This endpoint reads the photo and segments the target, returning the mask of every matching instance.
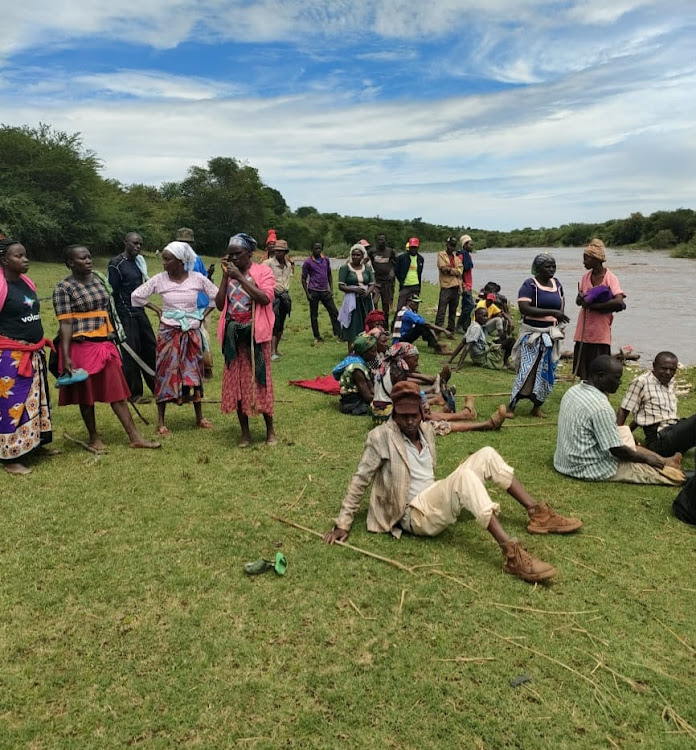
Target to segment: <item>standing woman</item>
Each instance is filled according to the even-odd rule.
[[[266,443],[274,446],[277,442],[273,420],[274,397],[271,370],[271,341],[274,323],[273,305],[275,281],[272,270],[263,264],[252,264],[251,258],[257,244],[254,238],[244,233],[239,233],[230,238],[227,257],[222,260],[223,279],[216,296],[216,306],[222,313],[218,326],[218,339],[221,343],[225,360],[222,387],[221,407],[223,414],[236,410],[241,430],[239,447],[248,447],[252,441],[248,417],[262,413],[266,427]]]
[[[519,334],[511,353],[518,374],[513,384],[511,400],[506,413],[506,418],[513,418],[516,406],[521,399],[529,399],[533,405],[531,416],[544,417],[541,407],[553,388],[557,363],[560,358],[560,349],[565,327],[569,320],[564,311],[565,301],[562,284],[555,278],[556,260],[546,253],[535,256],[532,266],[532,276],[522,284],[518,294],[518,305],[522,318]]]
[[[106,279],[93,272],[90,250],[80,244],[66,248],[65,263],[72,273],[56,285],[53,294],[53,306],[60,325],[58,366],[61,374],[72,375],[78,368],[87,372],[88,379],[60,387],[59,406],[77,404],[89,435],[89,446],[97,452],[105,451],[106,446],[97,434],[94,402],[109,403],[128,435],[131,448],[160,448],[160,443],[145,440],[136,429],[126,401],[131,395],[122,371],[122,361],[115,343],[115,327],[110,315],[110,294]]]
[[[613,320],[613,313],[625,309],[624,294],[616,276],[602,265],[606,260],[605,244],[599,239],[595,238],[585,247],[583,255],[583,263],[587,271],[579,283],[576,304],[582,308],[577,323],[574,338],[573,374],[583,379],[587,379],[589,365],[596,357],[611,354],[611,327]]]
[[[342,326],[341,337],[350,346],[358,334],[364,332],[366,316],[374,309],[372,294],[374,286],[374,272],[367,262],[368,257],[363,244],[356,243],[351,249],[349,257],[345,265],[340,268],[338,277],[339,281],[338,286],[345,296],[339,312],[338,319]]]
[[[186,242],[177,241],[167,244],[161,254],[164,271],[156,275],[134,290],[131,295],[132,307],[144,307],[152,294],[162,294],[163,310],[155,309],[160,318],[156,351],[155,396],[158,412],[158,435],[170,435],[164,421],[166,406],[169,401],[178,404],[193,402],[197,427],[207,429],[212,428],[212,423],[203,417],[201,400],[203,396],[204,362],[203,356],[202,321],[212,309],[212,301],[206,311],[198,307],[199,293],[203,293],[209,301],[217,294],[218,288],[205,276],[192,270],[197,256]]]
[[[44,336],[35,284],[25,275],[29,265],[25,248],[15,240],[4,238],[0,240],[0,459],[6,471],[14,475],[27,474],[32,471],[17,460],[37,448],[51,442],[52,434],[49,393],[44,346],[52,345]]]

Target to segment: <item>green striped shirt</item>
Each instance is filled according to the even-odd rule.
[[[589,480],[607,480],[616,473],[619,461],[610,452],[610,448],[619,447],[623,444],[616,423],[616,416],[605,394],[587,382],[583,381],[569,389],[562,398],[558,419],[558,430],[556,451],[554,457],[554,466],[558,472],[575,478]]]

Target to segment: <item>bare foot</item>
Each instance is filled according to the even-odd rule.
[[[171,435],[171,433],[169,429],[165,426],[163,425],[159,425],[156,430],[157,434],[163,436],[167,436]]]
[[[534,407],[530,413],[530,416],[537,417],[542,419],[546,419],[547,415],[543,412],[542,412],[540,407]]]
[[[130,447],[136,449],[157,449],[161,448],[161,443],[154,441],[150,441],[143,439],[137,441],[133,441],[130,443]]]
[[[212,429],[213,427],[213,423],[209,420],[205,418],[202,418],[198,423],[197,421],[197,426],[202,429]]]
[[[499,430],[502,425],[507,417],[507,410],[505,406],[501,404],[491,416],[489,420],[494,426],[494,429]]]
[[[17,476],[30,474],[33,470],[20,463],[16,462],[14,463],[4,464],[4,469],[8,474]]]
[[[506,419],[514,419],[515,417],[515,412],[512,410],[508,408],[505,415],[506,417]]]
[[[52,457],[62,455],[62,450],[58,449],[51,449],[44,447],[46,446],[42,446],[37,449],[37,454],[46,457]]]
[[[102,453],[107,451],[107,446],[100,438],[96,438],[96,439],[92,441],[88,444],[90,448],[98,452]]]
[[[278,442],[277,438],[274,432],[272,432],[267,434],[266,443],[268,445],[276,445]]]
[[[683,455],[678,452],[669,458],[665,458],[665,466],[671,466],[675,468],[681,468]]]

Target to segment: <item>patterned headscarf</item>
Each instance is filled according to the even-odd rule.
[[[185,271],[191,271],[196,260],[196,254],[188,243],[180,241],[174,241],[165,246],[163,252],[167,251],[174,257],[183,263]]]
[[[373,336],[364,333],[358,335],[353,342],[353,350],[356,355],[363,357],[366,352],[376,346],[377,339]]]
[[[606,262],[606,249],[604,244],[599,238],[593,238],[590,242],[584,249],[584,254],[588,256],[599,260],[602,262]]]
[[[246,250],[251,254],[257,249],[257,241],[251,236],[243,232],[233,235],[229,240],[228,247],[239,247]]]
[[[385,354],[379,372],[380,377],[384,377],[393,364],[402,371],[409,372],[409,368],[405,360],[409,357],[419,355],[419,350],[414,344],[407,342],[398,342],[390,347]]]

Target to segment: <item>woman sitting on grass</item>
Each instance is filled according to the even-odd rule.
[[[377,338],[369,334],[361,333],[354,340],[352,346],[352,353],[338,364],[333,371],[334,378],[339,380],[340,390],[339,408],[342,414],[357,416],[363,416],[370,413],[370,407],[373,397],[373,374],[377,369]]]
[[[275,279],[272,270],[263,264],[253,264],[251,258],[257,244],[255,238],[240,232],[229,239],[228,254],[222,261],[223,278],[215,300],[217,307],[222,313],[218,326],[218,338],[223,348],[225,363],[223,374],[221,407],[223,414],[236,410],[241,430],[238,447],[243,448],[250,446],[252,438],[247,417],[262,413],[266,427],[266,443],[274,446],[277,442],[273,420],[274,397],[271,370],[271,341],[274,323],[273,303],[275,291]]]
[[[90,250],[84,246],[74,245],[66,248],[65,261],[72,273],[56,285],[53,294],[53,306],[60,325],[58,367],[60,373],[69,376],[70,383],[62,386],[59,393],[59,406],[78,404],[89,436],[89,447],[96,452],[102,452],[107,448],[97,433],[94,403],[99,402],[109,403],[126,431],[132,448],[159,448],[161,443],[144,440],[136,428],[129,410],[127,400],[131,395],[122,371],[122,361],[115,343],[115,323],[110,314],[110,289],[106,277],[93,271]],[[86,379],[78,381],[78,370],[87,375]]]
[[[390,393],[397,383],[410,380],[420,388],[418,381],[419,351],[413,344],[402,342],[392,346],[387,352],[378,374],[375,379],[374,396],[371,407],[374,426],[387,422],[392,414],[393,407]],[[440,394],[429,398],[421,389],[421,395],[423,402],[423,418],[430,422],[435,430],[436,435],[445,435],[455,432],[482,431],[499,429],[505,419],[505,408],[502,404],[486,422],[473,423],[476,416],[473,397],[467,397],[465,409],[460,412],[446,411],[449,407],[445,404],[445,411],[431,412],[431,405],[442,404],[443,400]],[[446,366],[439,377],[449,379],[449,368]]]
[[[0,459],[6,471],[14,475],[28,474],[32,470],[16,460],[51,442],[52,432],[49,391],[46,363],[43,348],[51,344],[44,336],[35,284],[26,275],[29,264],[24,246],[15,240],[4,238],[0,240]]]
[[[206,295],[209,300],[217,294],[218,288],[205,276],[192,270],[196,257],[191,247],[185,242],[175,241],[165,247],[161,255],[164,271],[154,276],[132,292],[131,303],[134,308],[146,306],[151,295],[158,294],[162,296],[163,310],[152,306],[161,320],[157,336],[155,385],[155,397],[158,413],[157,434],[169,436],[170,432],[165,425],[165,413],[167,403],[183,404],[193,402],[196,424],[199,428],[212,429],[212,423],[203,417],[202,406],[204,371],[203,343],[201,326],[205,316],[213,309],[210,305],[206,312],[198,307],[199,293]]]

